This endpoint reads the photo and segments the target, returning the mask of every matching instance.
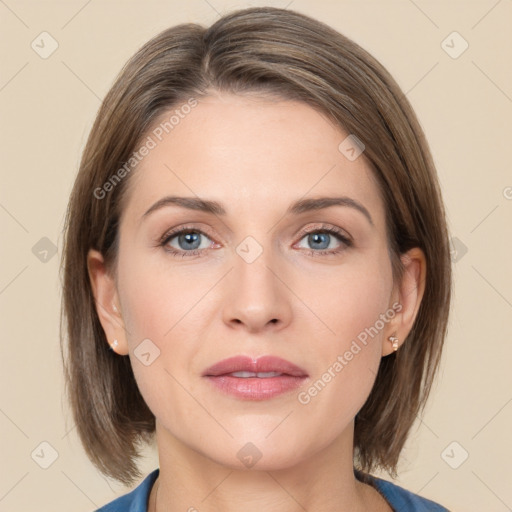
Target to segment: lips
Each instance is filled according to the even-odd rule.
[[[262,356],[257,359],[253,359],[247,356],[236,356],[221,361],[208,368],[203,374],[203,376],[210,376],[231,375],[235,377],[244,378],[252,377],[265,378],[275,377],[280,375],[284,375],[298,377],[307,377],[308,375],[306,371],[294,364],[284,359],[274,356]]]
[[[209,368],[203,373],[203,377],[218,390],[237,399],[257,401],[270,399],[277,396],[294,390],[303,385],[308,378],[308,374],[303,369],[288,361],[274,356],[265,356],[255,359],[245,356],[237,356],[220,361]]]

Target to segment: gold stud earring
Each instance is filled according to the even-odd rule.
[[[393,336],[391,336],[388,338],[391,343],[392,341],[392,347],[395,352],[398,350],[398,338]]]

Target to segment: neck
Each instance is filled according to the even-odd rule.
[[[289,467],[257,469],[258,464],[249,469],[229,467],[218,463],[185,445],[166,430],[157,422],[157,438],[160,472],[152,491],[148,511],[153,512],[212,512],[216,511],[231,512],[242,510],[246,512],[303,512],[307,510],[322,510],[326,512],[357,512],[365,510],[391,510],[374,489],[356,480],[353,470],[352,445],[353,428],[321,451]]]

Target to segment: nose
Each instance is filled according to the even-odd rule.
[[[245,256],[242,246],[234,256],[233,268],[227,277],[227,288],[224,298],[225,299],[223,314],[224,321],[232,328],[245,330],[252,333],[271,330],[280,330],[290,323],[291,315],[291,307],[290,300],[293,295],[286,285],[286,279],[283,268],[279,265],[270,248],[266,247],[253,261]],[[249,250],[255,250],[254,245]]]

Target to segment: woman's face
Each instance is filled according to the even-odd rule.
[[[384,205],[368,164],[344,133],[306,104],[244,96],[225,95],[202,98],[186,115],[182,114],[162,140],[149,133],[156,144],[132,172],[128,200],[121,219],[117,285],[115,298],[125,329],[117,333],[119,353],[128,353],[141,393],[157,420],[161,434],[231,468],[248,464],[244,456],[261,457],[258,468],[267,469],[290,466],[320,451],[351,431],[353,419],[370,393],[382,355],[392,351],[387,337],[393,334],[398,312],[386,240]],[[250,360],[269,355],[286,360],[300,368],[302,376],[237,374],[213,377],[207,370],[216,363],[235,356],[247,356]],[[345,197],[343,204],[320,208],[288,210],[298,201]],[[170,202],[148,213],[152,206],[167,196],[189,198],[191,209]],[[199,208],[200,200],[218,203],[216,213]],[[166,235],[177,228],[187,228],[189,235]],[[335,229],[344,239],[328,233],[324,229]],[[271,366],[251,368],[272,372]],[[172,112],[161,117],[168,120]]]

